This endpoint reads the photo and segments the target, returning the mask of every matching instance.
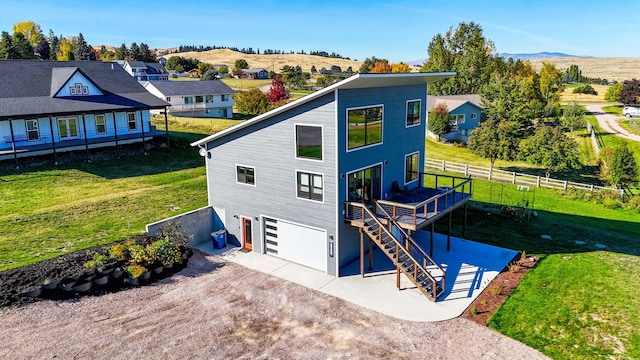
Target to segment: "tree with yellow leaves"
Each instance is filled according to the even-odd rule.
[[[40,25],[32,21],[24,21],[22,22],[18,22],[13,25],[13,29],[14,35],[17,33],[22,33],[27,41],[33,46],[37,45],[39,41],[43,40],[44,38]]]
[[[73,39],[61,38],[59,46],[60,49],[57,54],[57,60],[61,61],[65,61],[74,60],[74,52],[76,43]]]
[[[411,72],[411,70],[410,66],[402,62],[398,63],[395,63],[391,64],[392,69],[392,73],[407,73]]]
[[[392,71],[392,67],[388,62],[384,61],[379,61],[375,63],[370,72],[373,73],[391,73]]]

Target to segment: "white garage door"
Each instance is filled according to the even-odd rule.
[[[290,222],[267,217],[263,217],[264,230],[265,248],[267,253],[284,259],[293,262],[326,272],[327,270],[327,258],[326,231]]]

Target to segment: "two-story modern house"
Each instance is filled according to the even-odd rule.
[[[471,131],[479,126],[482,119],[484,109],[481,105],[481,98],[479,94],[468,94],[464,95],[430,96],[428,100],[427,111],[430,112],[439,104],[446,106],[449,113],[450,132],[440,137],[448,141],[460,141],[466,143]],[[432,138],[437,139],[440,138],[431,132],[427,131],[427,135]]]
[[[246,79],[268,79],[269,77],[269,73],[266,69],[262,68],[259,68],[255,69],[243,69],[240,75],[241,78]]]
[[[234,102],[233,97],[235,92],[223,82],[219,80],[208,80],[206,81],[189,81],[185,82],[175,81],[152,81],[144,83],[144,88],[152,94],[166,101],[172,105],[167,109],[168,113],[179,116],[202,117],[232,118]]]
[[[430,258],[429,249],[421,249],[411,235],[461,206],[470,198],[470,180],[424,174],[427,87],[429,83],[448,77],[454,73],[408,73],[403,74],[359,74],[192,144],[199,147],[206,163],[209,203],[217,223],[222,223],[227,230],[230,242],[248,249],[301,264],[335,276],[341,276],[341,269],[359,257],[362,263],[365,256],[365,243],[375,243],[412,282],[429,298],[436,299],[444,289],[445,270]]]
[[[145,141],[159,134],[150,123],[150,109],[164,109],[169,104],[149,93],[117,64],[91,61],[64,61],[6,60],[0,62],[0,160],[14,159],[17,166],[18,158],[53,153],[55,157],[58,152],[77,150],[87,150],[93,148]]]

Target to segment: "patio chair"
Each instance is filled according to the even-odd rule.
[[[392,189],[392,195],[403,194],[405,193],[405,189],[400,188],[398,183],[397,181],[393,181],[391,185]]]

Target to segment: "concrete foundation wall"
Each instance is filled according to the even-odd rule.
[[[181,230],[189,236],[194,234],[194,237],[190,244],[198,244],[206,241],[210,241],[211,237],[210,236],[211,232],[223,228],[222,222],[212,207],[205,207],[181,214],[146,225],[146,230],[150,235],[155,236],[164,225],[168,223],[177,223],[181,224]]]

